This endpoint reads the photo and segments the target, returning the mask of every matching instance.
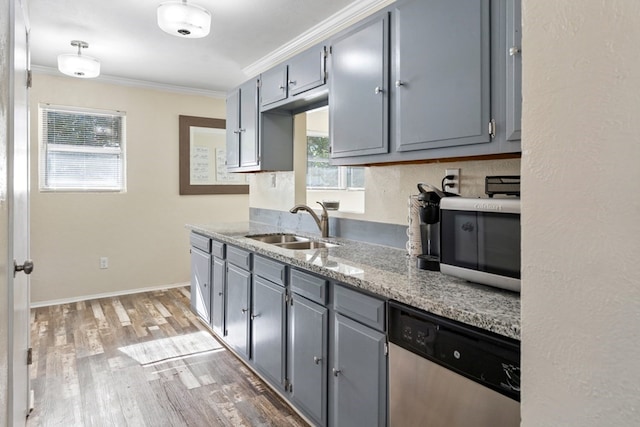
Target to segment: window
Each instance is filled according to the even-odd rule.
[[[117,111],[105,111],[46,105],[40,105],[40,140],[41,144],[40,161],[40,191],[125,191],[125,113]]]
[[[341,190],[364,189],[364,167],[356,167],[334,166],[330,165],[329,138],[326,136],[311,135],[307,134],[307,189],[328,189]]]

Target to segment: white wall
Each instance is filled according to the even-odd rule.
[[[640,422],[640,218],[640,51],[640,2],[633,0],[607,1],[552,1],[523,0],[523,195],[522,260],[523,264],[522,319],[522,426],[637,426]]]
[[[31,277],[33,302],[46,301],[178,283],[188,282],[190,277],[188,231],[183,227],[187,223],[205,223],[248,219],[248,195],[213,195],[179,196],[178,188],[178,115],[187,115],[218,118],[225,118],[225,101],[220,99],[121,86],[94,81],[36,74],[30,98],[31,106],[32,191],[31,196],[31,248],[36,267]],[[106,193],[42,193],[38,191],[38,103],[44,103],[126,111],[127,115],[127,192],[122,194]],[[109,269],[99,270],[100,256],[109,257]]]

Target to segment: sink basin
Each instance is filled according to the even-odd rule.
[[[291,234],[264,234],[260,235],[249,235],[245,237],[262,242],[272,244],[276,244],[302,242],[309,242],[308,238],[295,235]]]
[[[245,237],[258,241],[280,247],[293,250],[303,250],[325,248],[335,247],[339,245],[320,241],[313,241],[306,237],[299,236],[292,234],[280,233],[282,234],[272,234],[248,235]]]
[[[335,247],[339,245],[326,242],[314,241],[300,241],[298,242],[294,242],[275,244],[276,246],[288,249],[297,250],[315,249]]]

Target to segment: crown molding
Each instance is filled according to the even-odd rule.
[[[324,40],[329,36],[334,34],[354,23],[395,2],[397,0],[357,0],[328,18],[277,49],[251,64],[243,68],[243,71],[247,77],[252,77],[272,67],[302,51]]]
[[[140,80],[123,78],[119,77],[104,75],[90,80],[111,84],[132,87],[158,90],[168,92],[191,95],[197,95],[220,99],[226,99],[226,92],[220,91],[215,91],[165,84]],[[32,65],[31,69],[34,73],[64,77],[56,68],[36,65]]]

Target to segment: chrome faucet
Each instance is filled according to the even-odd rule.
[[[290,210],[291,213],[298,213],[299,210],[307,211],[313,218],[319,228],[322,237],[329,237],[329,228],[328,213],[323,203],[319,202],[316,202],[322,207],[323,211],[320,218],[317,215],[309,206],[301,204],[296,205],[292,208]]]

